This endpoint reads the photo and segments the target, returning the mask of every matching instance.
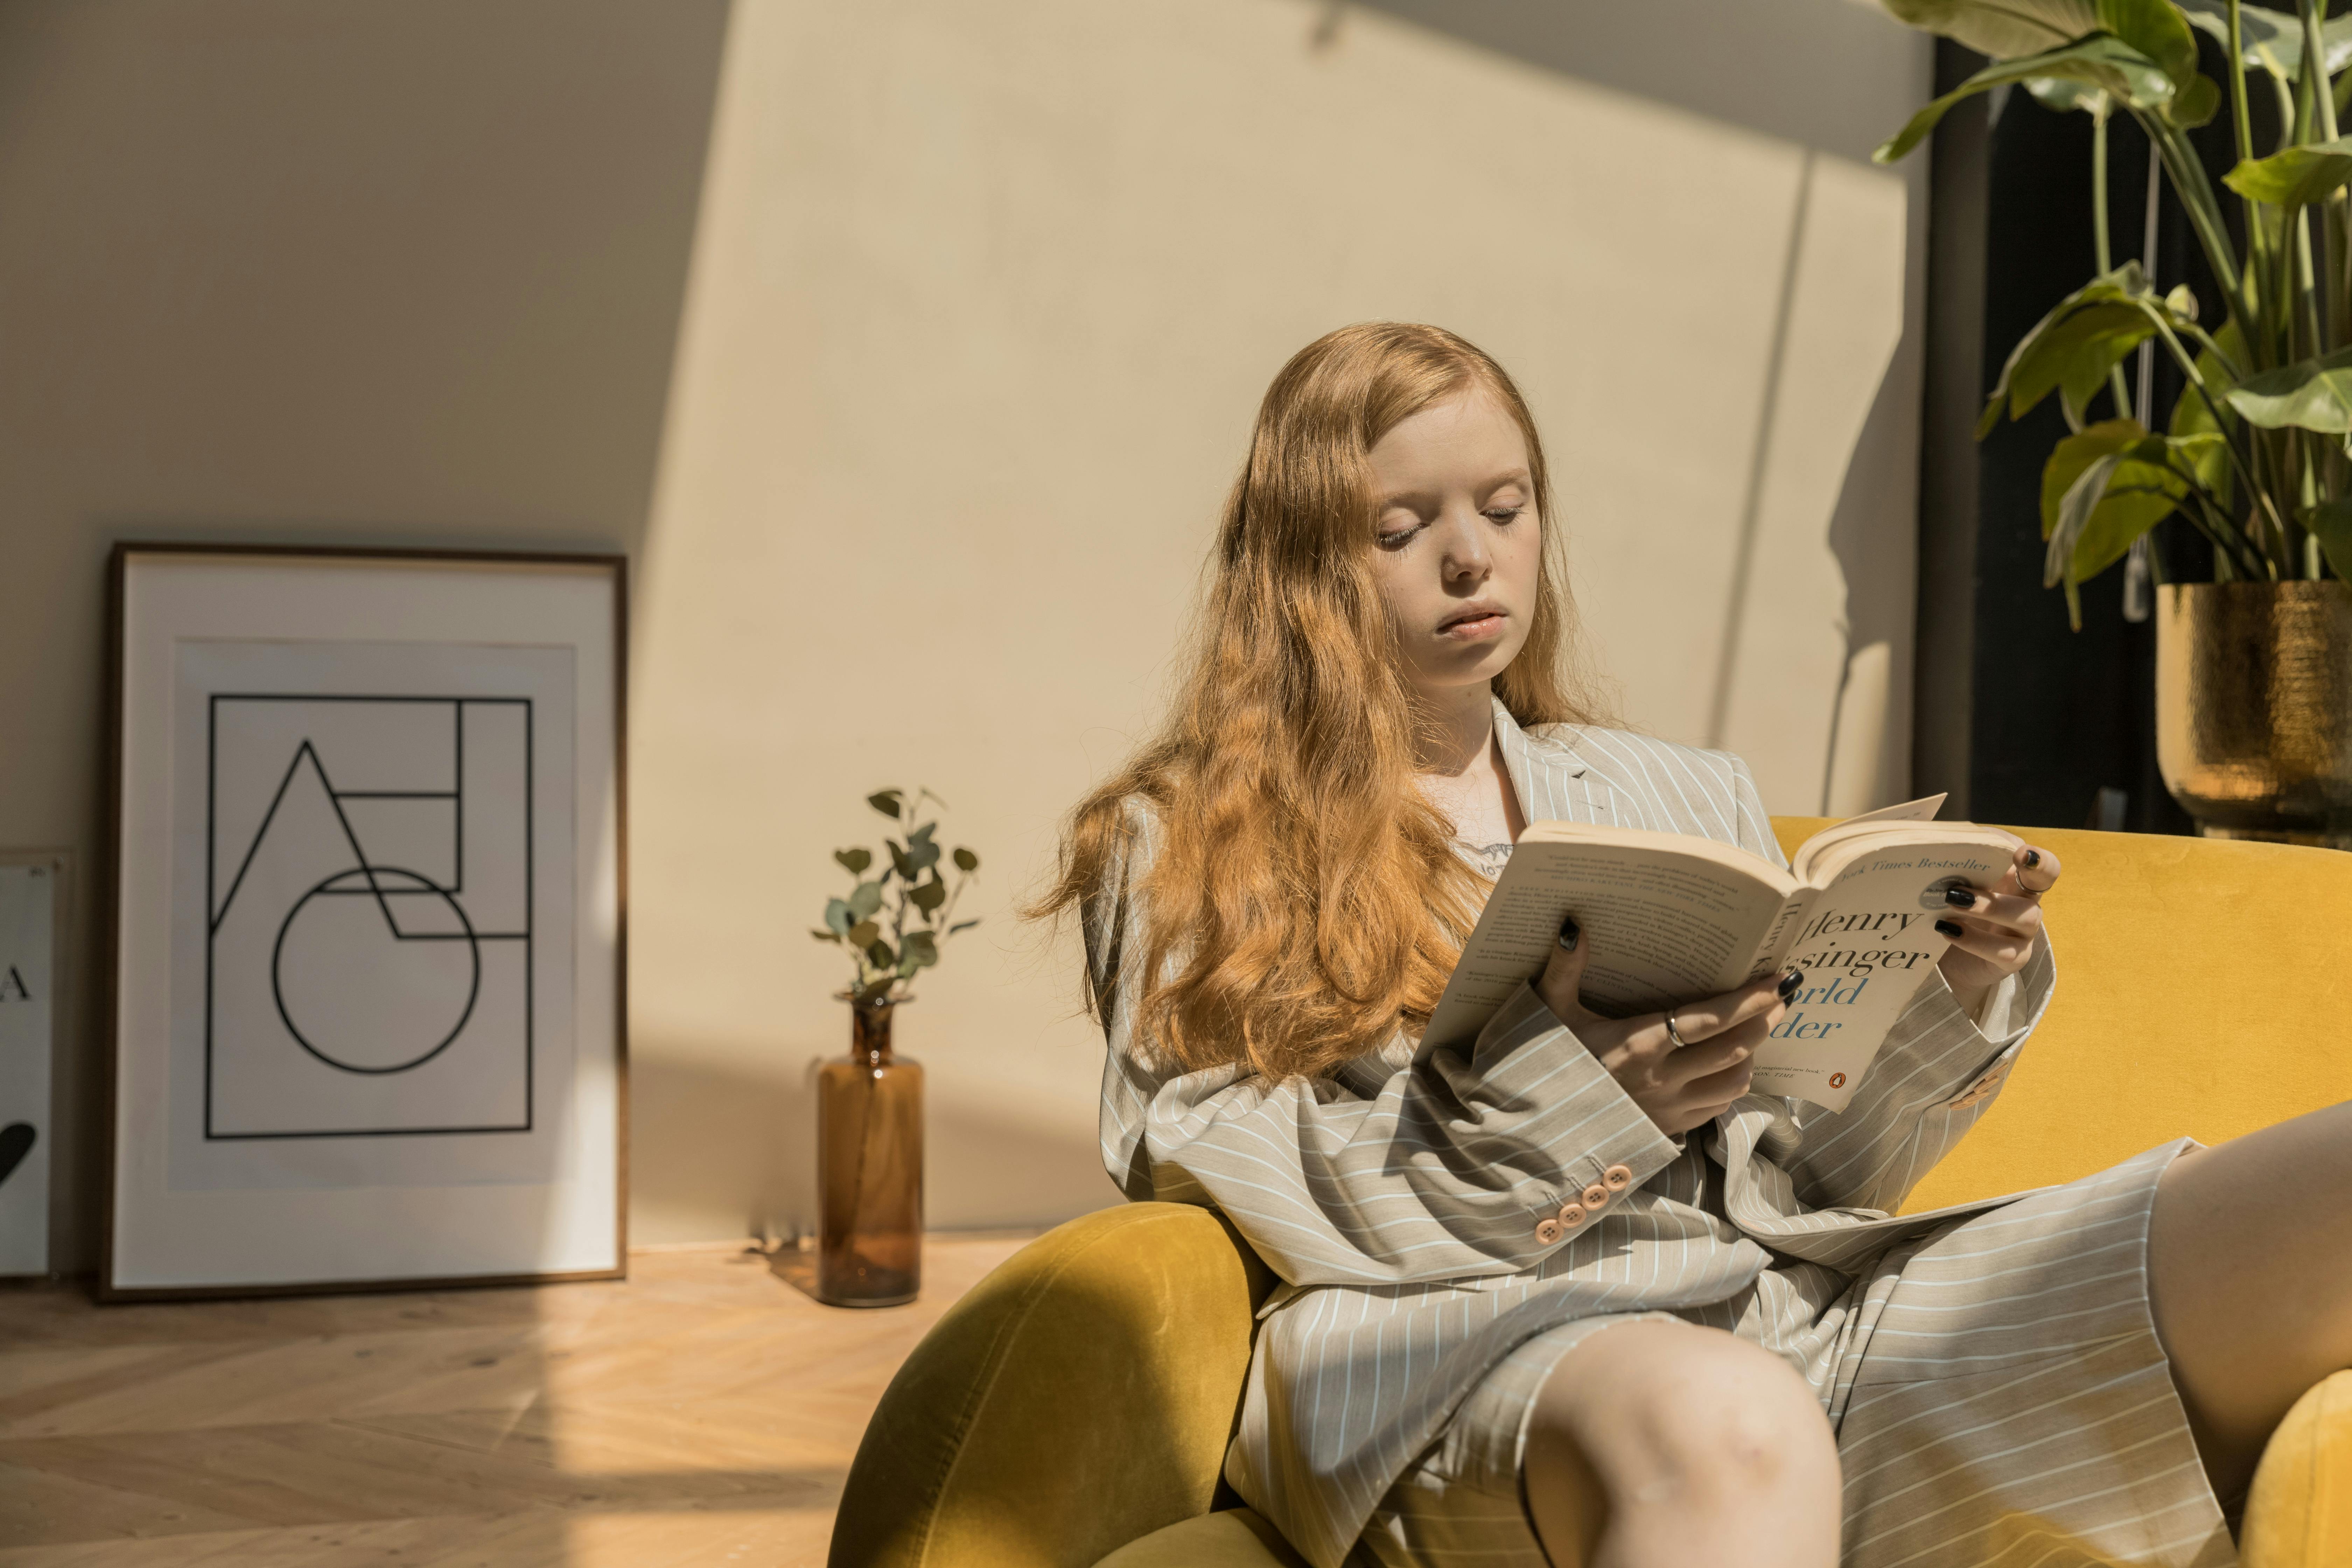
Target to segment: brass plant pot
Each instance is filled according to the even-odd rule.
[[[2352,847],[2352,584],[2330,580],[2274,583],[2167,584],[2158,591],[2157,690],[2158,760],[2167,787],[2208,836]]]

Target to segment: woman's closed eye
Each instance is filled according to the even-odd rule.
[[[1376,541],[1382,548],[1393,551],[1404,547],[1429,526],[1425,521],[1417,521],[1403,526],[1384,528],[1376,532]],[[1481,514],[1497,526],[1507,526],[1520,517],[1526,509],[1522,503],[1508,506],[1486,508]]]

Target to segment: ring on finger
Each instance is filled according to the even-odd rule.
[[[1664,1027],[1670,1041],[1675,1047],[1679,1048],[1686,1047],[1690,1043],[1681,1036],[1675,1025],[1675,1009],[1668,1009],[1664,1016]]]

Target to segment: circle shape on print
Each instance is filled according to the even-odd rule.
[[[357,1074],[378,1076],[415,1069],[441,1054],[461,1035],[480,995],[480,944],[463,909],[446,889],[413,871],[381,866],[347,869],[316,883],[289,911],[273,947],[271,984],[279,1016],[299,1046],[325,1065]],[[413,918],[396,926],[388,922],[387,908],[396,912],[408,905]],[[435,900],[426,918],[416,918],[427,894]]]

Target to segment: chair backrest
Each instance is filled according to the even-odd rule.
[[[2352,853],[2262,843],[2041,828],[2011,829],[2060,857],[2063,876],[2043,902],[2059,973],[2053,1003],[1993,1108],[1915,1192],[1906,1207],[1913,1211],[2078,1178],[2183,1133],[2213,1143],[2352,1097]],[[1774,818],[1776,835],[1791,850],[1828,819]]]
[[[927,1335],[890,1384],[856,1455],[837,1514],[829,1568],[1087,1568],[1124,1543],[1210,1510],[1240,1401],[1255,1310],[1274,1279],[1220,1215],[1198,1205],[1129,1204],[1067,1222],[1022,1250],[957,1302]]]

